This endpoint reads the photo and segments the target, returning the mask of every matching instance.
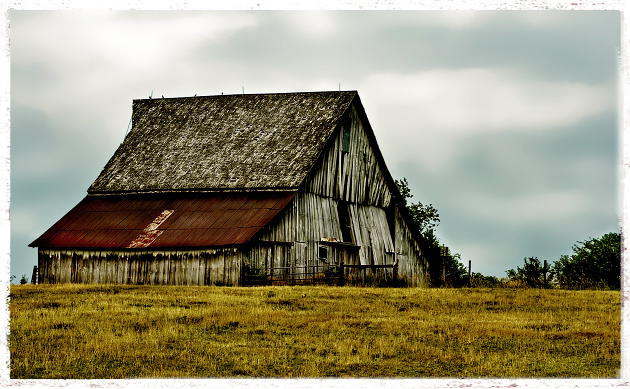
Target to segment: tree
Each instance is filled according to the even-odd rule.
[[[523,268],[517,267],[516,270],[513,269],[506,271],[507,277],[511,280],[519,281],[530,287],[548,287],[549,285],[548,280],[546,276],[547,270],[545,267],[537,257],[530,257],[528,258],[524,258],[524,264]]]
[[[405,205],[417,227],[421,235],[432,234],[434,229],[440,222],[438,210],[434,208],[432,204],[424,205],[420,202],[414,203],[409,203],[408,200],[413,197],[410,191],[407,180],[408,179],[404,178],[401,180],[394,180],[400,192]]]
[[[461,256],[459,253],[451,254],[447,247],[443,247],[443,252],[442,252],[444,279],[441,278],[442,274],[438,272],[437,276],[440,276],[440,281],[435,283],[438,285],[444,285],[452,287],[463,287],[469,285],[468,272],[465,265],[461,261]]]
[[[620,289],[621,239],[620,233],[611,232],[599,238],[591,238],[584,242],[577,242],[573,247],[573,255],[564,255],[553,264],[552,273],[560,287],[581,289],[588,288],[605,288]]]
[[[472,287],[482,287],[493,288],[498,287],[502,284],[501,280],[494,276],[485,276],[482,274],[473,272],[471,275],[471,281],[470,283]]]
[[[408,200],[413,197],[408,186],[407,178],[401,180],[394,180],[397,186],[404,202],[406,208],[412,218],[414,225],[422,239],[420,243],[425,257],[429,265],[429,278],[431,286],[440,286],[445,285],[455,287],[465,286],[468,282],[468,275],[464,265],[460,261],[460,254],[451,254],[449,249],[440,245],[439,240],[436,236],[434,230],[438,225],[440,221],[438,211],[432,204],[424,205],[420,202],[414,203],[410,203]],[[446,277],[442,278],[443,272]]]
[[[23,274],[20,280],[20,284],[22,284],[23,285],[28,283],[28,277],[26,277],[26,274]]]

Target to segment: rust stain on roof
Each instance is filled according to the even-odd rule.
[[[156,230],[158,226],[164,222],[169,216],[173,214],[174,210],[164,210],[157,218],[145,228],[145,232],[146,231]]]
[[[238,193],[135,194],[102,196],[88,195],[76,206],[30,245],[31,247],[50,248],[65,248],[102,249],[194,247],[199,248],[205,247],[237,245],[246,243],[288,204],[294,196],[296,192],[275,192]]]
[[[142,248],[147,247],[161,235],[163,231],[157,229],[166,219],[174,213],[174,210],[165,210],[149,224],[126,248]]]
[[[156,230],[143,230],[126,248],[144,248],[150,246],[151,243],[157,239],[157,237],[161,235],[164,231]]]

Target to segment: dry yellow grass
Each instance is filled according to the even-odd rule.
[[[11,329],[10,334],[11,378],[116,378],[139,377],[615,377],[620,366],[620,293],[616,291],[578,291],[523,289],[391,289],[342,287],[262,287],[258,288],[70,285],[51,286],[13,285],[11,289]]]

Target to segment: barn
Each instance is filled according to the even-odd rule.
[[[41,283],[99,283],[189,285],[247,285],[257,282],[280,284],[300,284],[332,281],[354,283],[392,279],[410,286],[425,286],[428,282],[428,264],[418,235],[383,158],[357,91],[227,95],[133,100],[131,129],[87,192],[85,198],[30,245],[37,248],[39,277]]]

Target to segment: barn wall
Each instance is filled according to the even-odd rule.
[[[350,115],[350,121],[343,126],[350,128],[349,147],[344,152],[344,133],[343,129],[334,140],[333,146],[328,149],[316,171],[311,176],[306,183],[305,191],[326,197],[348,202],[385,207],[389,205],[391,198],[391,193],[388,188],[384,176],[370,145],[369,140],[362,124],[353,105]]]
[[[336,265],[336,262],[326,261],[319,258],[319,248],[322,244],[321,240],[342,241],[342,234],[337,207],[338,201],[311,193],[299,192],[283,213],[281,218],[274,223],[265,227],[259,236],[260,241],[275,242],[285,242],[290,245],[281,252],[279,248],[270,246],[253,247],[248,257],[252,264],[258,268],[270,269],[270,258],[277,258],[281,254],[284,265],[293,267],[294,279],[305,279],[311,277],[315,274],[324,272],[331,265]],[[275,259],[274,263],[278,263],[279,259]]]
[[[40,275],[40,282],[45,283],[125,284],[175,285],[241,285],[241,274],[242,252],[234,248],[223,249],[180,251],[101,251],[55,250],[38,249],[38,264]]]
[[[399,265],[399,276],[406,278],[410,286],[429,286],[428,271],[428,263],[407,225],[396,207],[395,214],[395,234],[396,258]]]
[[[263,233],[258,236],[261,241],[268,242],[267,246],[253,247],[246,257],[254,267],[265,270],[276,275],[287,274],[287,282],[297,282],[301,279],[307,279],[315,273],[322,273],[331,265],[337,265],[342,262],[347,265],[390,265],[397,261],[399,275],[407,280],[409,286],[426,286],[428,266],[420,248],[397,208],[393,218],[388,219],[386,209],[371,206],[341,203],[343,207],[348,206],[352,232],[352,242],[346,248],[342,243],[341,217],[338,213],[339,201],[310,193],[301,192],[295,196],[292,202],[276,222],[264,228]],[[328,247],[328,257],[326,263],[319,258],[319,247]],[[394,238],[389,223],[394,223]],[[349,269],[346,276],[357,272]],[[278,269],[292,267],[291,271]],[[368,270],[363,276],[372,274]],[[378,273],[384,275],[383,270]]]
[[[351,226],[356,244],[362,248],[359,251],[360,263],[363,265],[378,265],[393,264],[394,260],[394,247],[385,210],[374,206],[366,206],[351,204],[349,207],[350,212]]]
[[[344,152],[344,130],[340,132],[304,185],[304,189],[297,194],[278,220],[264,228],[258,236],[261,241],[284,242],[291,245],[287,251],[280,254],[275,248],[249,254],[255,267],[269,269],[270,258],[280,255],[288,266],[293,266],[298,274],[303,271],[324,271],[329,265],[338,263],[369,265],[392,265],[397,259],[399,264],[399,274],[404,274],[410,284],[416,286],[425,285],[427,267],[418,246],[404,221],[390,204],[392,195],[386,184],[385,178],[369,143],[368,137],[353,107],[348,124],[343,124],[350,128],[350,136]],[[321,240],[347,243],[359,247],[358,251],[338,244],[329,249],[329,257],[334,259],[324,262],[319,257],[319,248],[324,244]]]

